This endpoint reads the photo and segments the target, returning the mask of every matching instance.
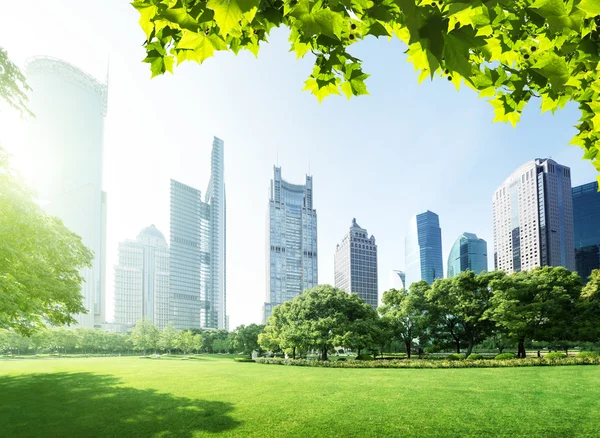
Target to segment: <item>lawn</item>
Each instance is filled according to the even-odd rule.
[[[551,437],[600,436],[600,366],[582,366],[482,369],[334,369],[235,363],[231,358],[205,357],[195,360],[157,360],[123,357],[0,361],[0,437],[186,437],[211,435],[271,437],[282,436],[313,437],[343,436],[420,437],[538,436]]]

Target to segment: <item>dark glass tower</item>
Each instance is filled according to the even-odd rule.
[[[456,240],[450,252],[448,259],[448,278],[455,276],[464,271],[470,270],[476,273],[480,273],[487,270],[487,242],[479,238],[474,234],[465,232]]]
[[[586,281],[594,269],[600,269],[600,195],[597,182],[593,182],[572,188],[573,200],[574,236],[575,248],[576,268],[583,281]]]
[[[431,285],[437,278],[443,278],[442,244],[441,235],[441,229],[439,223],[439,216],[431,211],[427,211],[411,218],[409,225],[409,232],[405,240],[406,283],[409,287],[412,283],[424,280]]]

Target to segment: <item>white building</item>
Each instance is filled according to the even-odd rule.
[[[82,275],[85,280],[82,285],[83,305],[88,310],[86,314],[75,315],[79,327],[98,328],[105,322],[106,193],[102,191],[104,120],[107,108],[107,83],[102,83],[86,73],[66,62],[48,57],[37,57],[29,61],[26,67],[27,80],[32,89],[29,107],[36,116],[29,119],[26,132],[27,142],[31,149],[33,160],[33,185],[40,203],[48,214],[59,217],[69,229],[81,236],[84,245],[94,252],[93,267],[82,269]]]
[[[267,220],[267,243],[266,298],[263,307],[263,323],[271,314],[272,308],[294,298],[305,289],[315,287],[318,283],[317,230],[317,214],[313,206],[313,182],[311,176],[306,176],[305,185],[290,184],[281,178],[281,167],[274,167],[274,177],[271,181],[269,205]]]
[[[494,262],[495,268],[509,273],[527,270],[540,266],[563,266],[570,270],[575,270],[572,195],[570,169],[550,159],[536,159],[526,163],[509,176],[493,195],[494,249]]]
[[[337,245],[334,257],[334,276],[335,286],[349,293],[355,293],[374,308],[378,307],[378,283],[377,260],[377,247],[374,235],[369,237],[367,230],[360,227],[353,218],[351,228],[344,236],[341,243]]]
[[[115,268],[115,323],[133,325],[144,318],[153,322],[160,329],[167,325],[169,318],[169,249],[163,234],[152,225],[143,229],[135,240],[128,240],[119,244],[119,263]]]

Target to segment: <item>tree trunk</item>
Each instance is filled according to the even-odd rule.
[[[292,358],[295,359],[296,359],[296,348],[295,346],[293,347]]]
[[[406,341],[405,342],[406,350],[407,354],[407,358],[410,359],[411,359],[411,346],[412,340],[408,340]]]
[[[322,359],[323,361],[327,361],[328,360],[327,351],[328,350],[327,346],[324,346],[322,349]]]
[[[472,344],[474,344],[472,339],[469,339],[467,348],[466,357],[470,357],[469,356],[472,352],[474,345]]]
[[[460,354],[460,341],[459,339],[455,339],[456,349],[457,354]]]
[[[502,354],[504,348],[503,346],[499,346],[498,348],[499,352],[499,354]]]
[[[518,350],[517,357],[520,358],[524,358],[526,357],[526,353],[524,345],[524,338],[520,338],[518,344]]]
[[[565,353],[568,358],[568,345],[564,347]]]

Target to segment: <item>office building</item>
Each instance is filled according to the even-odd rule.
[[[334,258],[335,287],[339,288],[349,293],[355,293],[375,309],[378,305],[377,247],[374,235],[368,236],[367,229],[361,228],[353,218],[351,227],[337,246]]]
[[[563,266],[570,270],[575,270],[575,260],[573,226],[573,201],[571,184],[570,169],[550,159],[536,159],[526,163],[509,176],[493,195],[494,268],[510,273],[533,269],[539,266]]]
[[[115,323],[118,323],[131,326],[144,319],[150,321],[160,329],[164,328],[169,320],[169,249],[164,236],[155,226],[151,225],[140,232],[136,240],[127,240],[119,244],[119,257],[118,264],[115,268]]]
[[[80,271],[84,281],[81,289],[83,304],[88,313],[75,315],[78,327],[99,328],[105,322],[106,234],[106,193],[102,191],[103,177],[103,151],[104,119],[106,114],[108,86],[76,67],[64,61],[47,57],[35,57],[28,62],[26,68],[27,81],[32,90],[28,106],[35,115],[27,120],[26,139],[32,153],[32,182],[40,204],[48,214],[59,217],[69,229],[81,237],[84,245],[94,252],[93,265]]]
[[[271,181],[267,222],[267,245],[266,298],[263,307],[263,322],[269,317],[273,307],[293,298],[307,288],[315,287],[318,283],[317,222],[317,213],[313,206],[313,180],[311,176],[306,176],[305,184],[301,185],[292,184],[282,179],[280,167],[274,167],[274,176]]]
[[[478,238],[475,234],[465,232],[458,237],[453,246],[450,252],[448,259],[447,277],[450,278],[455,276],[464,271],[469,270],[478,274],[487,270],[487,243],[484,239]]]
[[[411,218],[409,225],[409,231],[405,240],[405,259],[406,269],[405,273],[406,285],[410,288],[410,284],[423,280],[430,284],[434,283],[434,279],[443,278],[443,269],[442,250],[441,229],[439,223],[439,216],[431,211],[427,211]]]
[[[576,270],[585,283],[593,270],[600,269],[600,195],[597,182],[593,182],[572,188],[573,200],[573,215]]]

